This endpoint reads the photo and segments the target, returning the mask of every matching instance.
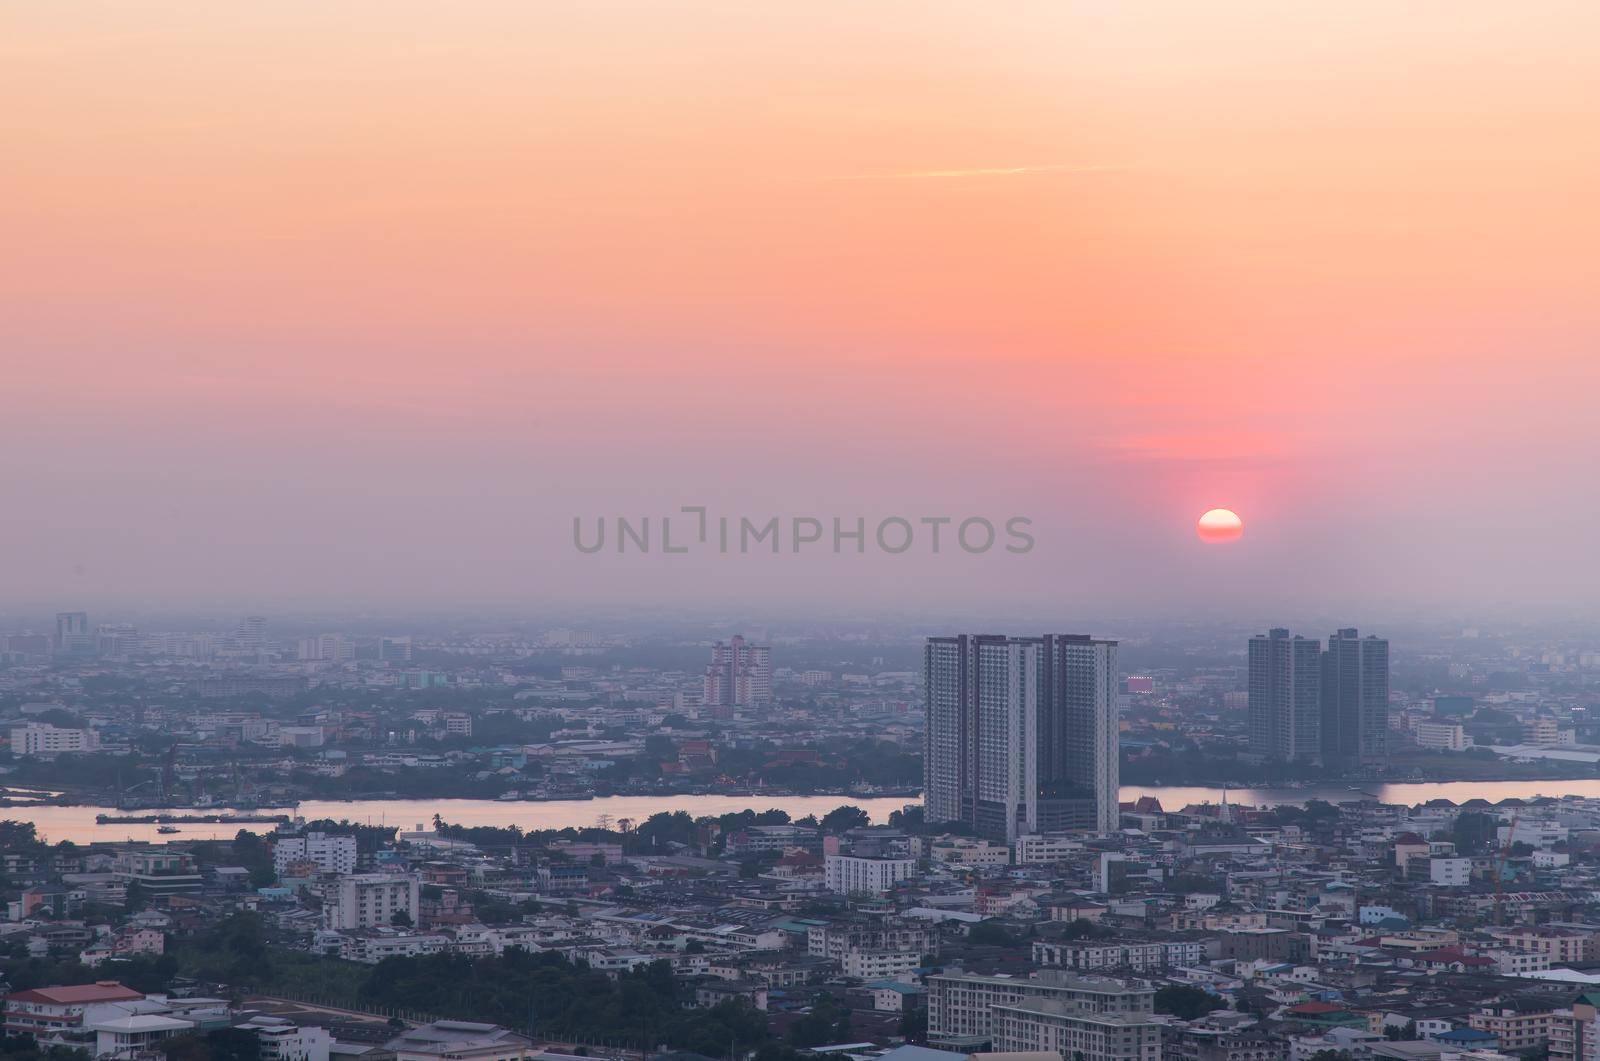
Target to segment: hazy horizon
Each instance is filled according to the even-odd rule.
[[[0,397],[0,612],[328,609],[782,613],[1217,618],[1335,614],[1363,626],[1402,616],[1556,616],[1595,612],[1600,304],[1593,291],[1600,237],[1600,6],[1562,1],[1528,12],[1489,2],[1335,6],[1023,3],[999,9],[946,4],[427,3],[239,7],[142,1],[93,11],[39,4],[0,11],[0,134],[11,148],[0,184],[0,345],[7,357]],[[792,554],[585,555],[573,546],[573,519],[661,517],[695,505],[750,519],[1029,518],[1029,553]],[[1217,505],[1243,516],[1242,541],[1203,545],[1194,520]]]

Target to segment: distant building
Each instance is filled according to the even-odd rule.
[[[112,1059],[116,1061],[129,1061],[163,1056],[160,1045],[164,1039],[193,1032],[196,1027],[194,1022],[160,1013],[143,1013],[120,1011],[111,1007],[103,1007],[112,1011],[106,1015],[93,1017],[86,1021],[84,1029],[95,1033],[94,1056],[98,1059]]]
[[[379,645],[379,658],[384,661],[407,662],[411,660],[413,652],[412,639],[408,637],[386,637],[381,638]]]
[[[811,958],[828,959],[842,963],[848,954],[855,952],[930,954],[937,949],[938,933],[926,923],[898,918],[873,918],[862,921],[841,921],[810,925],[806,937],[806,952]]]
[[[1428,862],[1430,883],[1440,886],[1451,887],[1464,887],[1470,884],[1472,860],[1468,858],[1430,858]]]
[[[393,1054],[396,1061],[519,1061],[545,1051],[531,1049],[531,1040],[494,1024],[451,1020],[440,1020],[402,1032],[385,1044],[385,1049]]]
[[[1470,739],[1466,737],[1464,728],[1459,722],[1419,721],[1416,725],[1414,736],[1419,746],[1437,750],[1462,751],[1471,745]]]
[[[235,647],[247,651],[262,651],[266,646],[267,618],[260,616],[246,616],[239,624],[235,631],[233,641]]]
[[[45,987],[11,993],[5,1000],[4,1030],[7,1035],[30,1034],[40,1038],[55,1033],[70,1033],[78,1031],[83,1027],[85,1011],[94,1005],[143,999],[144,995],[115,981],[100,981],[92,984]]]
[[[1016,863],[1020,865],[1053,863],[1065,860],[1084,850],[1085,844],[1082,835],[1054,833],[1050,834],[1029,834],[1018,837],[1014,845]]]
[[[1544,747],[1554,746],[1560,743],[1560,729],[1556,719],[1546,716],[1541,716],[1528,720],[1525,724],[1525,742],[1530,745]]]
[[[323,921],[326,928],[334,930],[361,929],[393,925],[397,914],[402,914],[415,925],[419,913],[420,879],[415,875],[355,874],[339,878],[324,889]]]
[[[1321,661],[1322,756],[1325,763],[1350,766],[1384,762],[1388,756],[1389,684],[1389,642],[1373,636],[1359,637],[1356,628],[1344,628],[1331,635]]]
[[[277,731],[277,742],[281,747],[321,747],[325,742],[325,734],[322,726],[282,726]]]
[[[324,634],[318,636],[302,638],[298,641],[297,658],[303,661],[347,661],[355,659],[355,644],[339,634]]]
[[[220,677],[199,679],[193,683],[192,688],[201,697],[213,698],[258,695],[279,698],[297,695],[305,689],[304,679],[296,677]]]
[[[11,732],[11,749],[14,756],[36,758],[51,758],[64,753],[83,753],[95,751],[99,746],[98,734],[93,729],[61,728],[45,723],[30,723],[14,727]]]
[[[1282,1038],[1258,1029],[1231,1031],[1194,1024],[1185,1025],[1175,1024],[1164,1028],[1163,1061],[1288,1061],[1288,1043]]]
[[[584,864],[574,864],[552,862],[539,867],[536,872],[540,894],[548,896],[567,896],[580,894],[586,891],[590,884],[589,867]]]
[[[1006,636],[1001,634],[929,638],[924,649],[924,690],[927,721],[924,750],[924,806],[928,823],[965,822],[981,837],[1011,843],[1020,835],[1073,828],[1110,832],[1119,827],[1119,766],[1117,644],[1083,635]]]
[[[996,1006],[993,1012],[993,1052],[998,1053],[1046,1053],[1081,1061],[1161,1061],[1163,1025],[1151,1014],[1093,1012],[1066,1001],[1043,999],[1028,999],[1013,1004]]]
[[[912,876],[915,870],[915,860],[907,858],[879,857],[868,857],[840,854],[826,854],[825,859],[825,885],[828,890],[842,894],[866,893],[879,894],[892,890],[895,884]]]
[[[255,1032],[258,1041],[260,1061],[329,1061],[333,1039],[327,1028],[312,1026],[301,1026],[281,1017],[258,1015],[235,1026],[240,1029]]]
[[[1286,761],[1316,762],[1322,757],[1321,710],[1321,642],[1290,634],[1286,628],[1273,628],[1268,634],[1251,637],[1248,647],[1248,719],[1251,751],[1258,756]]]
[[[56,630],[53,648],[58,655],[76,657],[86,657],[93,654],[94,643],[89,624],[89,618],[87,612],[61,612],[56,615]]]
[[[204,889],[204,877],[197,871],[193,856],[188,853],[164,846],[128,849],[120,854],[115,865],[116,876],[132,890],[136,889],[149,898],[156,899],[199,892]]]
[[[748,826],[731,834],[727,839],[726,850],[730,853],[739,854],[783,852],[793,848],[816,850],[821,846],[820,834],[816,828],[790,824]]]
[[[1055,969],[1042,970],[1032,977],[978,975],[954,969],[925,977],[928,994],[928,1044],[963,1046],[995,1037],[994,1009],[1035,1000],[1058,1001],[1088,1013],[1154,1014],[1154,988],[1142,982],[1083,975]]]
[[[335,834],[313,831],[303,836],[278,839],[273,846],[274,869],[279,876],[284,876],[290,864],[301,862],[314,864],[319,873],[350,874],[356,871],[358,854],[356,837],[352,835]]]
[[[708,708],[724,708],[766,706],[772,702],[771,650],[769,646],[748,644],[742,636],[735,636],[727,642],[717,641],[712,648],[712,658],[704,673],[702,705]]]
[[[1033,941],[1033,959],[1041,965],[1056,966],[1083,971],[1121,969],[1137,972],[1159,970],[1177,966],[1197,965],[1205,960],[1207,944],[1198,940],[1169,939],[1165,940],[1104,940],[1051,942],[1040,940]]]
[[[965,837],[946,837],[932,841],[929,845],[928,854],[931,859],[941,862],[965,865],[1004,866],[1011,862],[1011,850],[1009,846]]]

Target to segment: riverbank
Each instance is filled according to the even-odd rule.
[[[1292,782],[1274,779],[1241,779],[1236,775],[1178,779],[1124,767],[1123,792],[1135,790],[1269,792],[1280,795],[1313,790],[1335,792],[1401,785],[1512,784],[1554,787],[1600,780],[1589,764],[1550,762],[1514,765],[1499,761],[1480,761],[1469,770],[1454,762],[1449,773],[1435,773],[1436,763],[1401,760],[1382,777],[1312,777]],[[802,792],[731,787],[721,791],[670,791],[615,793],[558,798],[499,801],[470,795],[441,793],[419,796],[390,792],[307,795],[300,803],[412,804],[443,800],[506,803],[510,805],[572,804],[580,807],[611,800],[645,800],[665,802],[702,799],[803,800],[816,799],[855,803],[878,800],[917,801],[921,795],[917,788],[888,788],[865,793],[842,791]],[[0,787],[0,809],[46,806],[74,807],[93,806],[105,811],[115,801],[110,793],[64,786],[48,790],[13,787]],[[176,803],[122,808],[122,813],[210,813],[241,808],[203,807]],[[296,806],[294,801],[275,801],[270,809]]]
[[[599,798],[580,802],[542,802],[450,799],[416,800],[305,801],[294,809],[295,817],[310,821],[325,819],[419,831],[429,830],[435,815],[455,825],[517,827],[526,831],[621,826],[624,821],[641,822],[656,813],[682,811],[696,817],[715,816],[747,810],[782,810],[795,820],[812,814],[819,818],[843,804],[861,807],[877,825],[886,823],[892,813],[919,801],[905,797],[853,798],[839,795],[774,797],[700,795],[672,798],[631,796]],[[1300,806],[1314,799],[1333,803],[1370,800],[1410,806],[1442,798],[1460,804],[1480,798],[1494,804],[1509,798],[1580,796],[1600,798],[1600,779],[1568,782],[1492,781],[1398,783],[1359,785],[1316,785],[1300,788],[1249,788],[1189,786],[1122,786],[1119,799],[1126,803],[1153,796],[1165,810],[1175,811],[1192,804],[1219,804],[1225,800],[1232,806]],[[239,830],[270,832],[267,824],[211,823],[157,824],[97,822],[98,814],[116,815],[114,807],[36,805],[0,815],[31,821],[50,842],[154,841],[232,838]],[[178,829],[177,833],[159,833],[159,828]]]

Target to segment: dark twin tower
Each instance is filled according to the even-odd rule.
[[[1249,639],[1249,723],[1251,751],[1263,757],[1295,762],[1318,762],[1331,767],[1353,767],[1385,761],[1388,753],[1389,641],[1371,636],[1362,639],[1355,628],[1340,629],[1328,638],[1326,650],[1317,639],[1307,639],[1280,628]]]

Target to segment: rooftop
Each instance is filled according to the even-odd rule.
[[[145,996],[115,981],[103,981],[90,984],[36,988],[11,994],[7,999],[14,1001],[60,1005],[68,1005],[141,999]]]

